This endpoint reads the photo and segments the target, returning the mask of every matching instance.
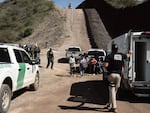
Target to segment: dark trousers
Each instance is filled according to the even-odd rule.
[[[89,67],[89,73],[92,74],[97,74],[96,72],[97,70],[96,71],[96,67],[97,69],[96,64],[90,64]]]
[[[51,62],[51,69],[53,69],[54,60],[53,62],[52,58],[48,58],[48,62],[46,68],[48,68]]]

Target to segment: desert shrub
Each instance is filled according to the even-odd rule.
[[[24,31],[19,34],[19,36],[23,38],[28,36],[32,34],[33,30],[32,28],[26,28]]]
[[[41,23],[44,17],[47,16],[48,13],[50,13],[50,11],[55,10],[55,6],[53,2],[54,1],[42,0],[6,0],[2,3],[0,3],[0,40],[1,41],[5,40],[3,41],[7,42],[19,40],[22,38],[26,37],[32,34],[36,26],[38,26],[39,23]],[[12,34],[13,33],[15,34]]]

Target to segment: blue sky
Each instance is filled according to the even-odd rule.
[[[76,8],[79,4],[83,2],[85,0],[53,0],[57,6],[63,8],[67,8],[69,3],[73,4],[72,5],[72,8]]]
[[[69,3],[73,4],[72,5],[72,8],[76,8],[79,4],[83,2],[85,0],[53,0],[57,6],[63,8],[67,8]],[[4,1],[5,0],[0,0],[0,2]]]

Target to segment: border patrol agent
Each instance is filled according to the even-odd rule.
[[[52,48],[50,48],[47,52],[47,56],[48,62],[46,68],[48,68],[51,62],[51,69],[53,69],[54,61],[54,56]]]
[[[107,107],[108,109],[110,107],[109,111],[113,112],[117,112],[116,95],[116,94],[118,90],[118,89],[120,86],[121,76],[122,72],[122,68],[124,64],[124,59],[127,59],[129,56],[130,58],[131,52],[130,52],[126,55],[118,52],[118,45],[116,44],[112,44],[112,50],[111,54],[107,55],[109,56],[106,56],[104,63],[104,67],[106,67],[108,71],[108,78],[107,78],[109,82],[109,103],[108,103]]]

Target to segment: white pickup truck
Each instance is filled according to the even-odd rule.
[[[88,50],[87,53],[87,54],[89,58],[98,56],[98,58],[102,58],[104,62],[105,56],[106,58],[106,54],[105,50],[96,48],[92,48]]]
[[[80,56],[82,53],[82,49],[78,46],[70,46],[70,48],[69,46],[67,50],[66,48],[66,57],[68,60],[71,55],[75,57],[77,61],[79,58],[80,60]]]
[[[23,88],[26,87],[31,86],[29,87],[33,90],[37,90],[39,86],[39,69],[37,64],[35,64],[35,62],[31,60],[28,54],[24,49],[14,46],[4,44],[0,44],[0,113],[5,113],[8,111],[13,93],[13,92]]]

